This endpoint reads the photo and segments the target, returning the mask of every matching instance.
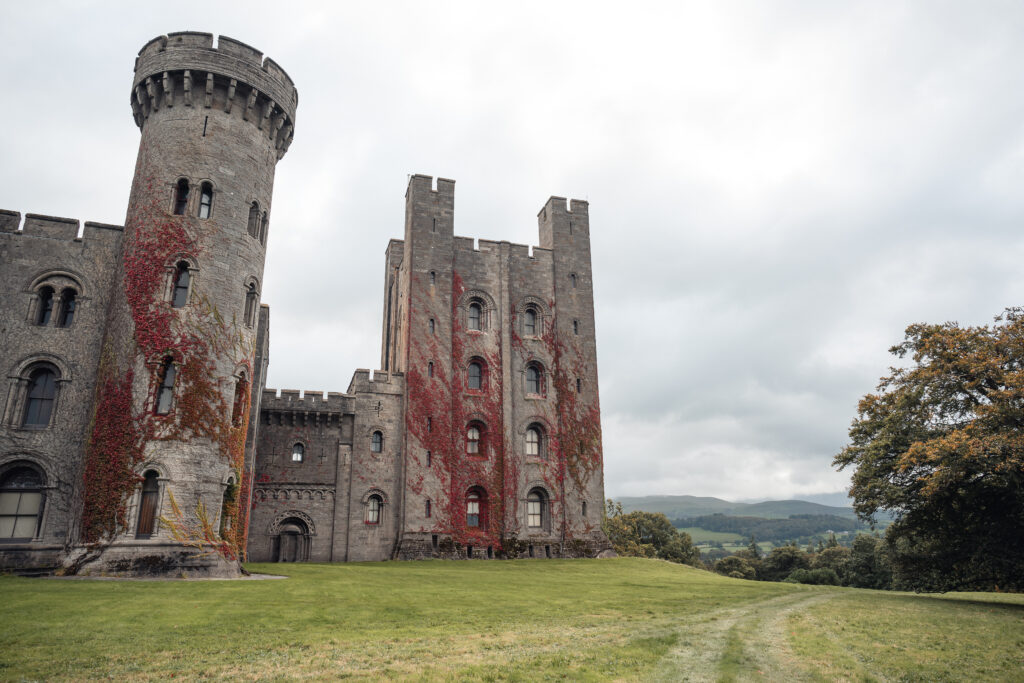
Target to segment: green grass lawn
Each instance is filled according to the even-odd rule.
[[[730,532],[720,532],[707,530],[699,527],[685,527],[678,530],[688,533],[694,543],[712,542],[731,543],[737,543],[743,541],[744,537],[739,534]]]
[[[133,680],[175,677],[187,679],[371,678],[520,680],[575,679],[675,680],[820,679],[850,678],[861,680],[961,678],[1007,680],[1024,671],[1024,596],[972,596],[959,600],[855,590],[740,581],[657,560],[620,559],[381,563],[342,565],[250,565],[252,570],[289,575],[286,581],[115,581],[0,578],[0,678],[7,680],[112,678]]]

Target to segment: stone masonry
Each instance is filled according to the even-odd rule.
[[[381,370],[356,370],[345,393],[264,389],[269,347],[269,308],[258,305],[269,230],[275,167],[292,142],[298,93],[278,64],[242,42],[187,31],[159,37],[143,46],[136,63],[129,102],[142,135],[125,227],[0,210],[0,356],[7,384],[0,398],[0,570],[235,575],[239,560],[328,562],[423,558],[566,557],[595,556],[610,549],[600,529],[603,489],[588,203],[552,197],[540,211],[538,248],[454,236],[454,181],[414,175],[407,186],[404,238],[386,246]],[[111,402],[122,385],[123,405]]]

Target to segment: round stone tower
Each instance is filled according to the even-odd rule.
[[[235,572],[244,549],[251,478],[245,452],[253,378],[253,368],[261,311],[259,303],[270,220],[275,167],[292,142],[298,94],[292,81],[276,63],[242,42],[205,33],[179,32],[153,39],[138,53],[131,93],[131,108],[142,134],[126,220],[123,254],[108,316],[92,431],[83,478],[81,540],[92,553],[80,566],[133,573],[197,572],[222,574]]]

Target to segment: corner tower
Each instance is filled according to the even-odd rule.
[[[251,454],[246,454],[246,434],[257,425],[250,417],[250,396],[260,397],[260,387],[253,387],[261,309],[259,303],[271,211],[275,168],[292,141],[298,96],[292,80],[275,62],[240,41],[205,33],[181,32],[155,38],[139,51],[130,96],[131,110],[142,133],[125,226],[124,245],[109,308],[82,491],[81,542],[90,551],[74,560],[80,566],[99,560],[101,566],[133,573],[142,570],[233,573],[244,549],[251,484]]]

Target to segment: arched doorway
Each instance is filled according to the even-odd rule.
[[[308,560],[310,547],[310,534],[307,525],[301,520],[297,518],[288,518],[280,522],[278,535],[274,539],[275,550],[274,555],[274,562],[303,562]]]

